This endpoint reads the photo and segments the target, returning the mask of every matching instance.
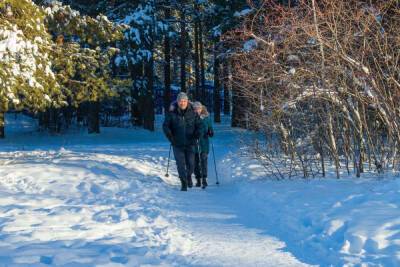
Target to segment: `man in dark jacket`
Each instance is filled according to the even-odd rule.
[[[182,187],[181,188],[182,191],[187,191],[187,187],[193,187],[192,176],[194,169],[195,154],[194,152],[197,141],[200,137],[202,130],[202,123],[199,116],[195,112],[185,93],[182,92],[178,94],[177,101],[171,104],[170,111],[166,113],[165,120],[163,124],[163,130],[166,136],[173,146],[173,150],[177,166],[179,178],[180,178]]]

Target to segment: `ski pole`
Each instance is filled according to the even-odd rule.
[[[212,146],[212,150],[213,154],[214,163],[216,178],[216,183],[217,185],[221,184],[219,182],[217,169],[215,155],[213,143],[210,139],[210,141]]]
[[[169,172],[169,167],[170,159],[171,149],[172,145],[170,143],[169,153],[168,158],[167,171],[165,175],[165,177],[169,177],[168,170]]]
[[[203,179],[203,175],[202,164],[201,154],[200,149],[199,140],[197,140],[198,155],[199,159],[199,165],[198,167],[200,171],[201,179]]]

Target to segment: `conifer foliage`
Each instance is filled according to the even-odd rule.
[[[57,1],[45,1],[40,7],[30,0],[7,0],[0,3],[0,70],[0,115],[0,136],[4,136],[4,113],[10,109],[19,110],[24,109],[34,113],[41,111],[40,122],[43,127],[59,131],[59,117],[60,107],[78,108],[82,104],[89,104],[89,119],[89,132],[99,132],[99,116],[97,107],[99,101],[116,94],[117,89],[115,85],[120,83],[112,79],[110,61],[117,51],[113,46],[117,40],[122,39],[122,27],[111,22],[104,16],[100,15],[95,18],[82,15],[77,11]]]
[[[99,133],[101,123],[104,127],[117,118],[129,118],[132,125],[154,131],[155,115],[166,110],[178,91],[187,91],[192,100],[201,100],[215,115],[215,121],[219,123],[222,104],[226,115],[230,113],[231,83],[228,78],[230,65],[227,55],[228,48],[220,38],[224,33],[235,27],[247,6],[244,0],[228,2],[216,0],[179,1],[165,0],[144,1],[108,0],[95,1],[91,0],[5,0],[0,3],[0,137],[4,137],[4,114],[8,111],[24,111],[38,118],[40,129],[58,133],[73,124],[87,126],[90,133]]]
[[[47,107],[61,105],[63,97],[55,74],[52,69],[52,63],[51,52],[52,42],[51,37],[46,28],[45,22],[46,14],[30,0],[5,0],[0,3],[0,100],[0,137],[4,137],[4,113],[11,108],[16,109],[21,109],[25,108],[34,111],[43,110]]]

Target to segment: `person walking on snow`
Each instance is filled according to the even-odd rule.
[[[196,188],[201,186],[204,190],[207,186],[208,161],[209,145],[209,137],[213,137],[214,133],[211,121],[209,117],[209,114],[206,107],[199,102],[194,102],[193,107],[196,113],[199,115],[203,125],[198,145],[195,148],[195,171],[194,169],[196,180]]]
[[[178,170],[178,174],[181,182],[181,191],[187,191],[187,187],[191,188],[193,186],[192,175],[194,171],[195,157],[195,147],[202,132],[202,122],[198,114],[194,110],[185,92],[180,92],[177,97],[177,101],[172,103],[163,123],[163,130],[165,135],[171,143]]]

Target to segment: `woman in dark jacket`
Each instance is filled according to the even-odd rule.
[[[201,186],[204,190],[207,186],[208,161],[209,145],[209,137],[213,137],[214,133],[210,117],[206,107],[199,102],[194,102],[193,105],[194,110],[200,117],[202,124],[200,138],[196,146],[195,151],[195,170],[194,170],[196,178],[196,188]]]

